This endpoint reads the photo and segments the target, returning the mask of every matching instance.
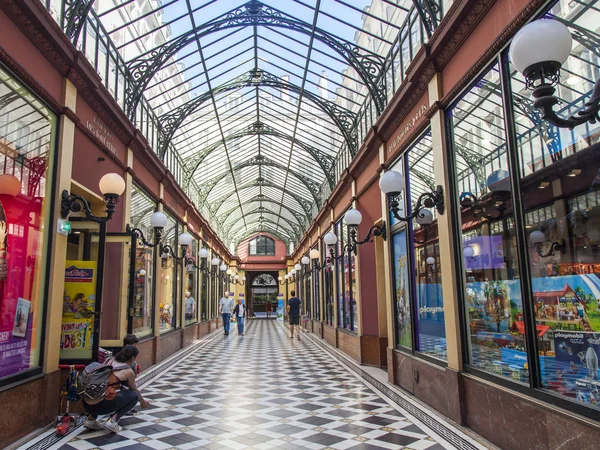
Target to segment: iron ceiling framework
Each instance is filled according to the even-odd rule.
[[[76,45],[85,29],[85,17],[93,13],[102,24],[115,47],[126,62],[125,98],[124,109],[130,118],[135,118],[141,101],[150,105],[158,117],[157,154],[163,159],[173,147],[182,161],[183,185],[197,187],[199,200],[211,214],[226,242],[237,243],[253,232],[268,231],[289,242],[298,241],[321,203],[323,187],[330,191],[335,185],[333,174],[336,157],[343,146],[354,156],[360,144],[357,132],[358,112],[366,102],[373,102],[376,115],[381,114],[387,101],[385,83],[386,57],[401,29],[401,23],[413,4],[420,17],[425,34],[430,36],[441,18],[440,8],[434,0],[273,0],[240,2],[235,0],[116,0],[95,5],[93,0],[65,0],[63,21],[66,34]]]

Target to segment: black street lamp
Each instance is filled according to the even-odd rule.
[[[180,262],[186,259],[187,251],[188,246],[191,245],[192,240],[192,236],[187,233],[181,233],[178,238],[178,241],[181,248],[182,256],[178,256],[176,251],[169,245],[160,245],[160,252],[163,258],[169,256]],[[189,257],[186,263],[189,262]]]
[[[550,248],[547,253],[542,253],[542,246],[547,242],[545,234],[541,231],[537,230],[530,233],[530,240],[535,246],[537,252],[539,256],[544,258],[546,257],[553,256],[556,251],[560,251],[563,255],[566,251],[566,243],[563,238],[560,242],[552,242]]]
[[[399,215],[400,207],[400,198],[404,189],[405,181],[404,176],[398,172],[394,171],[387,171],[381,178],[379,182],[380,189],[386,196],[390,211],[397,220],[405,222],[409,222],[416,218],[423,218],[426,214],[426,208],[435,208],[441,215],[444,211],[443,187],[439,184],[434,191],[422,193],[418,198],[413,210],[412,214],[405,217]]]
[[[141,241],[144,246],[152,248],[157,246],[160,244],[164,228],[167,224],[167,218],[165,214],[159,211],[152,214],[150,221],[153,229],[153,234],[154,242],[150,243],[146,238],[143,232],[140,228],[131,228],[130,225],[127,225],[126,230],[134,235],[136,239]]]
[[[86,199],[80,196],[71,194],[68,190],[63,190],[61,202],[61,218],[66,220],[70,212],[78,213],[84,211],[86,219],[100,224],[109,221],[113,215],[120,196],[124,191],[126,187],[125,181],[119,174],[113,173],[108,173],[101,178],[99,182],[99,187],[104,197],[104,201],[106,204],[106,216],[102,217],[93,215],[90,206]]]
[[[345,215],[345,221],[348,227],[349,233],[349,237],[348,250],[356,254],[358,246],[367,243],[372,243],[375,236],[376,237],[381,237],[386,241],[386,223],[384,222],[380,225],[373,225],[369,230],[365,238],[361,240],[357,240],[358,227],[362,221],[362,214],[357,209],[350,209]]]
[[[540,111],[542,119],[557,127],[571,129],[586,122],[595,123],[600,120],[600,78],[596,81],[592,94],[584,109],[566,119],[558,116],[553,107],[562,101],[554,96],[555,86],[559,81],[561,67],[569,57],[572,47],[572,36],[567,26],[556,20],[542,19],[531,22],[520,30],[513,39],[508,56],[515,68],[525,76],[526,88],[533,89],[532,95],[535,99],[534,106]]]

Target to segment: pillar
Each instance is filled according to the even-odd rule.
[[[53,238],[53,247],[51,251],[51,265],[48,275],[50,279],[49,287],[44,348],[43,369],[46,374],[58,370],[60,350],[60,345],[64,288],[65,264],[67,252],[67,236],[54,233]],[[57,175],[53,196],[55,200],[54,214],[52,218],[53,230],[61,216],[60,200],[63,190],[70,191],[71,187],[72,166],[74,146],[75,124],[66,114],[61,114],[58,129],[59,140],[56,153]],[[77,89],[67,78],[63,80],[62,104],[74,112],[76,111]]]
[[[444,213],[438,215],[438,225],[440,256],[440,267],[442,278],[442,290],[444,302],[444,311],[448,361],[448,368],[458,371],[462,370],[462,351],[460,329],[460,316],[461,312],[458,300],[458,285],[457,281],[462,275],[457,269],[453,255],[459,250],[455,246],[450,207],[451,202],[450,193],[450,185],[452,178],[450,172],[450,152],[446,147],[444,111],[440,108],[431,117],[431,131],[432,137],[435,184],[443,187],[445,208]],[[429,104],[434,105],[442,98],[441,74],[436,74],[429,83]]]

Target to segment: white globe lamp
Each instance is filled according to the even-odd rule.
[[[362,215],[359,210],[354,209],[350,209],[345,215],[345,220],[347,225],[350,226],[359,226],[362,221]]]
[[[394,194],[398,195],[402,192],[404,188],[405,182],[404,176],[400,173],[396,171],[391,170],[384,173],[381,177],[379,182],[379,186],[381,190],[385,195]]]

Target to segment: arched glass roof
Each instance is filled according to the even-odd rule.
[[[417,0],[74,0],[64,3],[59,0],[43,0],[70,39],[90,58],[109,90],[150,143],[226,243],[236,243],[255,231],[269,231],[285,237],[290,243],[299,240],[310,221],[336,183],[336,176],[356,153],[366,130],[383,110],[413,55],[435,28],[451,1]]]

